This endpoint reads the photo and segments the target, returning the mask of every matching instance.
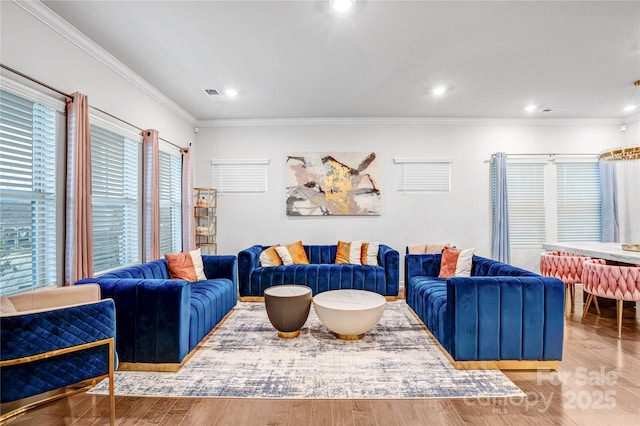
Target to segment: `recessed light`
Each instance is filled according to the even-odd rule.
[[[353,5],[355,0],[332,0],[331,3],[333,9],[338,12],[343,13],[347,11],[352,8]]]
[[[625,106],[623,109],[628,112],[633,111],[637,108],[637,105],[628,105],[629,106]]]
[[[536,110],[537,106],[535,105],[529,105],[525,107],[524,110],[528,112],[532,112]]]
[[[437,96],[443,95],[447,90],[447,87],[445,86],[438,86],[432,89],[432,94],[433,94]]]
[[[235,97],[238,95],[238,91],[236,89],[232,88],[229,88],[224,91],[225,95],[229,97]]]

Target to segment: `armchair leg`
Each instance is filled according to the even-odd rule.
[[[589,294],[584,308],[582,317],[581,322],[583,322],[588,312],[588,310],[593,299],[594,299],[594,295],[593,294]]]
[[[115,400],[114,381],[115,377],[114,370],[114,355],[115,357],[114,339],[112,338],[109,343],[109,397],[110,419],[110,426],[115,426]]]
[[[619,340],[621,338],[621,334],[623,311],[623,300],[617,300],[616,302],[617,318],[617,322],[618,336]]]
[[[571,284],[569,285],[570,289],[570,293],[571,305],[573,307],[575,303],[575,284]]]
[[[594,305],[596,309],[596,312],[599,316],[601,313],[598,302],[597,297],[594,295],[593,297]]]

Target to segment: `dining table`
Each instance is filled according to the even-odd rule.
[[[640,251],[623,250],[621,243],[613,242],[552,242],[543,244],[544,250],[550,250],[559,251],[597,258],[632,265],[640,265]]]

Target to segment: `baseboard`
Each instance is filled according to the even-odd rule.
[[[489,360],[467,361],[458,361],[454,360],[446,349],[442,346],[438,340],[425,325],[418,315],[414,312],[412,308],[408,307],[409,310],[417,320],[421,326],[455,369],[464,370],[483,370],[488,369],[511,370],[535,370],[539,369],[552,370],[557,370],[559,364],[558,360],[545,361],[531,360]]]
[[[145,371],[168,372],[177,372],[203,345],[210,337],[230,316],[235,311],[232,308],[221,320],[184,358],[181,363],[146,363],[120,362],[118,365],[118,371]]]

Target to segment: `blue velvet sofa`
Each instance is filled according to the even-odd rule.
[[[100,285],[102,298],[111,298],[115,301],[117,334],[116,349],[121,362],[120,370],[152,370],[175,371],[179,369],[185,358],[235,306],[237,301],[237,256],[213,255],[202,255],[206,280],[191,283],[185,280],[170,280],[166,260],[161,259],[122,269],[94,278],[81,279],[77,284],[96,283]]]
[[[379,266],[343,264],[334,264],[338,245],[303,245],[310,264],[285,266],[261,267],[259,259],[261,252],[270,246],[256,245],[241,251],[238,255],[238,265],[239,291],[241,300],[252,300],[258,297],[263,297],[265,289],[274,285],[289,284],[301,284],[311,287],[313,295],[324,291],[340,289],[358,289],[376,292],[392,300],[397,297],[399,289],[399,251],[380,243],[378,255]]]
[[[496,261],[473,255],[471,277],[453,277],[439,280],[441,254],[427,255],[407,254],[405,258],[406,278],[405,286],[407,304],[425,325],[456,368],[494,368],[509,369],[556,368],[562,357],[564,324],[564,284],[559,279],[543,276]]]

